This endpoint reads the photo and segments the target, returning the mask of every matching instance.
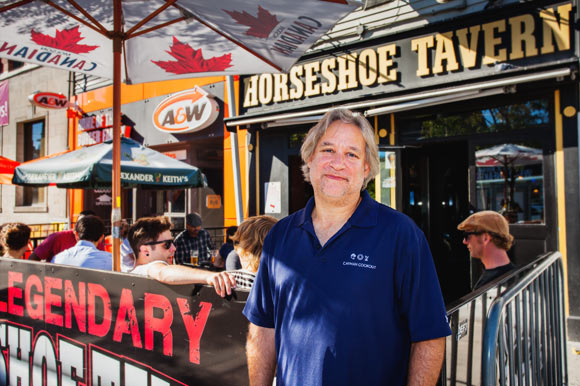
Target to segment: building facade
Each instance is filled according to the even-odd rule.
[[[68,121],[66,109],[51,109],[35,106],[28,98],[37,91],[50,92],[68,96],[69,72],[27,64],[12,62],[2,58],[2,71],[0,75],[0,81],[8,90],[8,102],[3,107],[3,116],[8,118],[8,123],[0,126],[0,154],[5,157],[22,163],[68,149]],[[59,223],[67,223],[67,195],[66,190],[51,186],[42,188],[7,185],[0,185],[1,196],[0,223],[19,221],[32,225]]]
[[[247,213],[283,217],[303,207],[313,191],[301,176],[299,149],[305,133],[326,111],[339,105],[365,114],[375,128],[382,169],[368,191],[379,201],[406,213],[422,228],[430,244],[447,304],[469,293],[480,272],[480,264],[471,260],[456,226],[473,211],[494,210],[506,216],[517,244],[508,252],[516,265],[524,265],[546,251],[560,250],[564,258],[568,291],[567,306],[570,337],[580,339],[580,301],[577,280],[580,274],[578,250],[579,197],[578,140],[578,35],[573,27],[577,21],[576,2],[449,1],[444,4],[423,1],[405,4],[390,2],[353,13],[286,74],[260,74],[240,79],[240,115],[227,121],[228,128],[240,134],[240,157],[246,160],[241,173],[247,185],[245,202]]]
[[[224,140],[229,141],[229,134],[224,135],[224,112],[227,108],[224,77],[212,77],[122,86],[122,129],[121,134],[146,146],[201,169],[207,180],[207,187],[176,190],[155,190],[143,188],[124,188],[121,197],[122,217],[131,220],[146,216],[164,215],[170,217],[176,229],[184,229],[185,214],[196,211],[202,215],[205,227],[223,227],[224,221],[223,197],[224,187],[223,160]],[[75,81],[77,94],[72,100],[79,105],[80,112],[72,124],[73,148],[89,146],[111,139],[112,127],[112,86],[93,84],[95,88],[89,91],[81,91],[86,78],[82,75]],[[90,190],[74,191],[73,212],[78,212],[81,206],[85,209],[91,209],[104,218],[110,218],[112,201],[110,189]],[[183,104],[184,100],[190,101],[198,99],[202,102]]]

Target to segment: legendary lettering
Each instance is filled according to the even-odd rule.
[[[182,325],[189,339],[189,359],[191,363],[200,364],[199,350],[201,337],[212,307],[211,303],[203,302],[193,306],[188,298],[180,298],[170,299],[164,295],[146,292],[141,299],[135,299],[132,289],[122,288],[119,301],[113,301],[106,287],[101,284],[60,278],[46,275],[42,277],[35,274],[25,275],[21,272],[8,270],[4,273],[7,284],[7,291],[0,298],[0,319],[7,318],[14,321],[18,318],[28,318],[33,320],[44,321],[47,326],[54,326],[75,332],[86,333],[95,337],[109,337],[114,341],[129,344],[135,348],[153,351],[159,344],[164,355],[172,358],[174,344],[173,337],[175,328]],[[7,330],[0,323],[0,348],[7,347],[6,342],[7,337],[1,334]],[[136,300],[144,311],[144,317],[139,319],[136,315]],[[181,315],[181,324],[174,323],[174,315]],[[0,361],[0,375],[4,371]],[[11,362],[10,367],[19,365]],[[30,353],[30,347],[27,347],[26,353]]]

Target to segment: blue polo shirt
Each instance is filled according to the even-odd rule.
[[[310,200],[305,208],[278,222],[266,238],[256,279],[243,312],[250,322],[259,326],[276,329],[277,385],[405,385],[411,343],[447,336],[451,333],[447,320],[445,308],[429,247],[423,234],[410,218],[375,201],[364,191],[360,205],[346,223],[322,248],[315,234],[311,216],[315,200]]]

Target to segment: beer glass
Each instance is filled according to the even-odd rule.
[[[195,249],[191,251],[191,261],[190,261],[192,265],[196,265],[197,267],[198,263],[199,253],[198,249]]]

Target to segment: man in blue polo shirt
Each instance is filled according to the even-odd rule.
[[[444,354],[445,336],[450,334],[444,305],[432,258],[424,235],[408,217],[373,200],[363,188],[379,172],[379,159],[372,128],[366,119],[347,110],[338,109],[328,112],[308,134],[301,149],[304,177],[313,185],[314,195],[305,208],[278,222],[265,240],[260,266],[244,312],[250,323],[247,348],[249,374],[252,385],[271,385],[275,373],[278,386],[311,385],[434,385],[438,378]]]

